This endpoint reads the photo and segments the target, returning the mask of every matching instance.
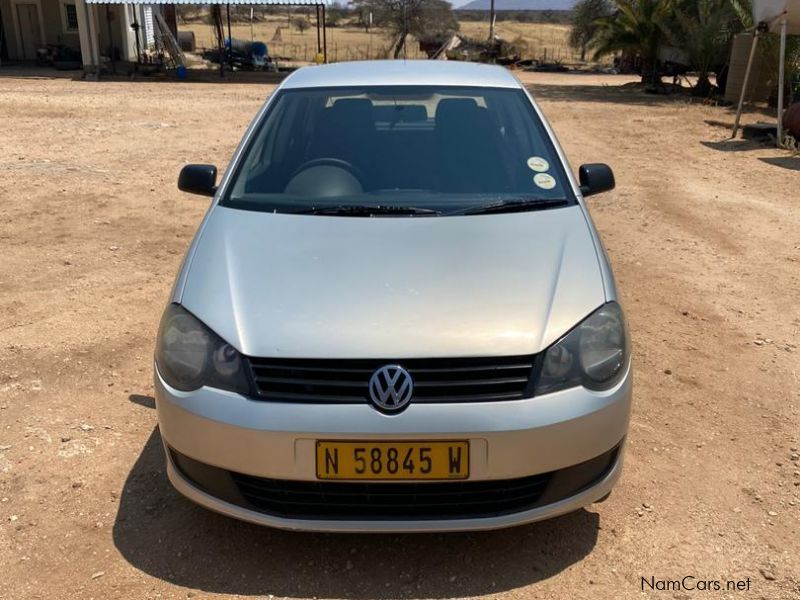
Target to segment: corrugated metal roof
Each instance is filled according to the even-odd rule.
[[[259,5],[307,6],[326,5],[328,2],[309,0],[203,0],[199,2],[196,0],[85,0],[87,4],[139,4],[148,5],[171,4],[215,4],[224,5],[228,4],[235,5]]]

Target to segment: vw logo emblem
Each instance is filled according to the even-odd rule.
[[[405,407],[411,400],[413,393],[413,380],[408,371],[399,365],[387,365],[380,368],[373,373],[369,381],[369,394],[372,401],[377,408],[387,411],[396,411]]]

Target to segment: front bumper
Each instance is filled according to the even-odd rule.
[[[316,439],[470,440],[470,482],[511,480],[564,470],[611,453],[626,436],[631,406],[632,384],[630,369],[620,384],[607,392],[593,392],[579,387],[525,400],[485,403],[412,405],[400,415],[384,415],[366,404],[328,405],[266,402],[208,388],[186,393],[168,387],[156,371],[156,396],[161,435],[168,449],[209,467],[253,477],[294,482],[315,482],[315,443]],[[541,506],[506,514],[488,513],[481,517],[424,519],[412,518],[289,518],[249,507],[207,492],[177,466],[174,455],[167,450],[167,474],[178,491],[205,507],[242,520],[287,529],[326,531],[452,531],[494,529],[545,519],[576,510],[608,495],[620,475],[623,454],[621,446],[599,477],[570,495]]]

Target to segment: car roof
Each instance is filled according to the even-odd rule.
[[[423,60],[384,60],[380,61],[356,61],[304,67],[296,71],[283,81],[282,88],[312,88],[354,86],[430,85],[507,88],[522,88],[520,82],[507,69],[497,66],[455,61]]]

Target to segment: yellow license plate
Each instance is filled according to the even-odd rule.
[[[316,473],[318,479],[361,480],[442,480],[465,479],[469,477],[469,441],[421,442],[366,442],[316,441]]]

